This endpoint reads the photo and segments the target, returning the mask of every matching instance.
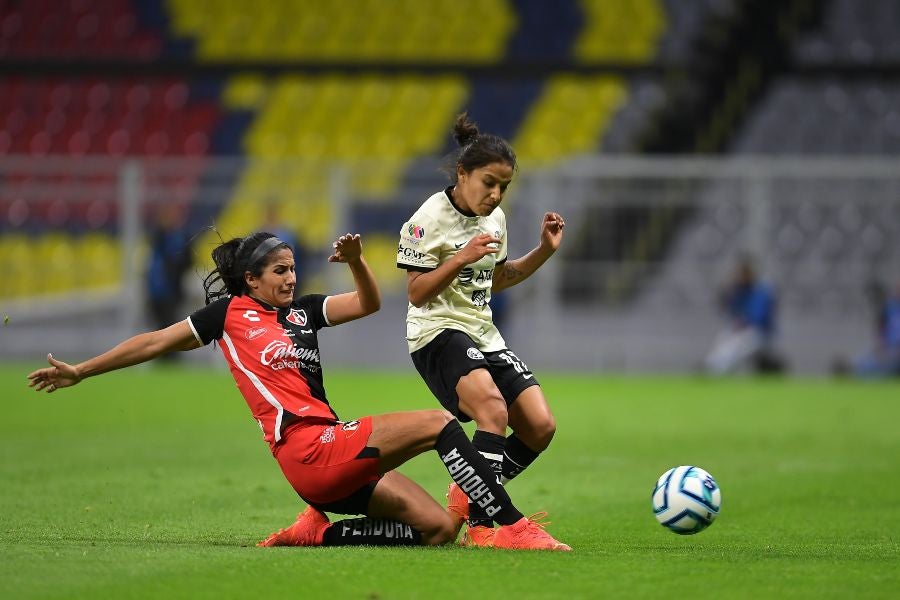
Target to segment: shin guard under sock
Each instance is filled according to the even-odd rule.
[[[435,448],[454,482],[479,506],[484,509],[489,517],[502,525],[512,524],[524,516],[517,510],[485,458],[475,448],[458,422],[454,420],[448,423],[437,437]]]
[[[506,440],[503,436],[482,430],[476,430],[472,439],[472,444],[486,460],[499,481],[503,470],[504,448]],[[470,526],[493,526],[493,519],[478,503],[470,500],[468,522]]]
[[[533,463],[540,453],[533,450],[527,446],[513,433],[506,440],[504,451],[504,459],[502,465],[501,483],[505,484],[517,476],[529,466]]]

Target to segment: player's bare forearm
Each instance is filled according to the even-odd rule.
[[[497,268],[493,276],[492,292],[496,293],[520,283],[528,278],[555,253],[555,249],[544,246],[538,246],[526,255],[518,259],[506,261],[503,265]]]
[[[53,393],[60,389],[76,385],[85,378],[148,361],[164,353],[176,350],[187,350],[200,347],[201,343],[194,337],[193,331],[186,320],[162,330],[140,334],[122,342],[105,353],[76,365],[59,360],[48,354],[47,359],[51,366],[36,370],[28,375],[29,384],[35,391]]]
[[[381,306],[381,296],[379,287],[373,273],[363,257],[361,255],[357,260],[349,262],[348,265],[352,273],[357,292],[360,309],[363,314],[359,316],[368,315],[378,311]]]
[[[341,324],[361,318],[378,311],[381,306],[381,300],[380,291],[373,273],[363,258],[359,256],[347,263],[351,271],[356,289],[354,291],[335,295],[329,297],[326,312],[329,322],[333,325]]]
[[[467,263],[457,255],[443,263],[433,270],[428,272],[408,271],[407,286],[409,302],[418,308],[437,296],[452,283],[455,277],[460,273]]]
[[[507,261],[502,267],[495,270],[492,287],[492,292],[498,292],[522,282],[529,277],[554,254],[559,247],[562,240],[565,221],[559,213],[553,212],[546,212],[542,218],[539,245],[526,255],[518,259]]]
[[[189,350],[200,346],[185,320],[172,325],[166,329],[139,334],[122,342],[105,353],[76,365],[75,369],[81,379],[146,362],[169,352],[183,350]]]
[[[438,295],[452,283],[454,279],[467,265],[475,263],[487,255],[498,253],[498,246],[502,240],[489,234],[479,234],[469,240],[461,250],[446,260],[433,270],[425,273],[413,271],[408,271],[407,286],[409,302],[419,308]]]

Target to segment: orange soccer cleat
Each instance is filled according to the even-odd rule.
[[[469,498],[456,483],[450,483],[446,494],[447,500],[447,510],[462,520],[467,520],[469,511]]]
[[[497,528],[493,541],[493,548],[529,550],[540,550],[571,551],[571,547],[555,539],[544,530],[544,526],[549,523],[539,522],[547,516],[544,511],[527,518],[524,517],[515,523]]]
[[[295,523],[288,527],[270,535],[264,540],[256,545],[262,547],[287,546],[321,546],[324,534],[330,523],[328,516],[309,505],[303,512],[299,514]]]
[[[467,526],[466,530],[459,542],[461,546],[472,547],[493,547],[495,534],[497,529],[486,526]]]

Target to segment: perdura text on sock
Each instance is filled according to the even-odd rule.
[[[484,509],[488,516],[493,516],[502,508],[495,504],[496,499],[482,478],[476,474],[474,468],[453,448],[441,458],[453,479],[472,501]]]

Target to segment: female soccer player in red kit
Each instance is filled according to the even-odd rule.
[[[454,418],[444,410],[427,410],[368,416],[352,421],[340,421],[326,397],[317,335],[319,330],[366,316],[380,309],[380,291],[363,257],[360,236],[347,234],[337,239],[329,262],[347,263],[355,282],[355,291],[330,296],[311,294],[295,299],[296,276],[292,249],[272,234],[261,232],[225,242],[212,251],[215,268],[204,281],[207,305],[171,327],[134,336],[98,356],[73,366],[47,355],[51,366],[31,372],[28,377],[34,390],[51,392],[77,384],[88,377],[148,361],[169,352],[191,350],[217,341],[239,389],[285,477],[308,506],[293,525],[269,536],[258,545],[396,545],[441,544],[456,539],[462,520],[436,503],[419,485],[393,469],[427,450],[435,449],[456,484],[504,526],[501,548],[570,550],[517,510]],[[331,523],[324,512],[367,515]]]

